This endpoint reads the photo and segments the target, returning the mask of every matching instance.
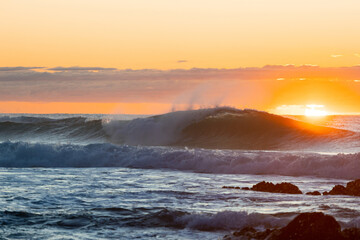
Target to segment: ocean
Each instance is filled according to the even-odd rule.
[[[319,211],[333,216],[344,227],[360,227],[360,217],[359,198],[351,196],[321,196],[269,193],[223,188],[223,186],[248,187],[262,181],[294,183],[304,193],[312,191],[330,191],[335,184],[345,185],[348,181],[360,178],[360,116],[328,116],[320,118],[311,118],[296,116],[279,116],[255,110],[241,110],[224,107],[183,111],[154,116],[57,114],[44,115],[26,114],[0,114],[0,239],[221,239],[224,235],[247,226],[261,229],[283,227],[300,213]]]

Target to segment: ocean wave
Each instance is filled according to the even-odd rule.
[[[176,210],[163,208],[145,209],[134,209],[112,208],[101,209],[100,208],[91,210],[68,214],[64,213],[46,214],[47,215],[20,211],[6,211],[0,212],[2,219],[2,225],[48,225],[61,228],[102,227],[107,226],[130,227],[146,227],[150,228],[157,227],[167,227],[183,229],[185,228],[206,231],[233,230],[245,227],[261,227],[266,228],[283,227],[292,219],[288,217],[276,217],[268,214],[254,213],[248,213],[244,211],[237,212],[233,211],[224,211],[216,213],[192,213]],[[101,216],[98,212],[102,212]]]
[[[75,142],[79,143],[84,142],[105,142],[105,133],[103,130],[101,120],[89,120],[83,117],[76,117],[60,119],[43,118],[22,116],[20,117],[0,117],[0,141],[5,141],[9,140],[16,141],[43,142]]]
[[[74,145],[68,144],[35,144],[20,142],[5,142],[0,144],[0,167],[125,167],[151,169],[168,169],[209,173],[244,174],[269,174],[295,176],[312,176],[333,178],[350,179],[360,178],[360,153],[331,155],[311,153],[273,152],[261,151],[219,150],[163,147],[152,147],[105,144]]]
[[[233,211],[224,211],[213,214],[207,213],[189,213],[172,210],[164,209],[154,213],[146,215],[141,218],[141,225],[145,227],[154,227],[154,226],[182,228],[186,228],[204,231],[233,230],[245,227],[255,227],[272,228],[284,226],[292,219],[275,217],[271,215],[256,213],[248,213],[244,211],[237,212]]]
[[[19,141],[49,143],[75,143],[79,144],[104,143],[150,146],[175,146],[197,148],[224,149],[273,150],[310,149],[308,150],[346,149],[356,145],[359,138],[359,134],[351,131],[319,126],[255,110],[242,110],[226,107],[217,108],[183,111],[149,117],[130,120],[100,119],[92,120],[82,117],[76,117],[60,119],[42,118],[24,116],[16,117],[10,117],[4,116],[0,118],[0,141]]]
[[[351,141],[356,134],[354,132],[326,127],[317,126],[276,115],[254,110],[241,110],[225,107],[218,108],[182,111],[124,122],[112,121],[104,125],[104,129],[107,134],[109,141],[113,143],[123,144],[153,146],[182,146],[202,148],[223,149],[264,149],[312,149],[326,146],[329,148]]]

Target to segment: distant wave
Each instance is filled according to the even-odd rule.
[[[115,145],[106,143],[102,144],[76,145],[67,144],[63,145],[51,144],[35,144],[20,142],[15,143],[9,142],[0,143],[0,167],[124,167],[154,169],[168,169],[209,173],[252,174],[270,174],[294,176],[311,176],[346,179],[355,179],[360,178],[360,153],[328,155],[323,154],[309,153],[271,152],[261,151],[218,150],[163,147],[154,147]]]
[[[360,139],[359,134],[351,131],[319,126],[255,110],[241,110],[225,107],[184,111],[175,112],[144,118],[139,118],[132,120],[92,120],[82,117],[77,117],[58,119],[22,116],[18,117],[0,117],[0,141],[15,141],[50,143],[74,143],[78,144],[101,143],[107,143],[150,146],[176,146],[196,148],[225,149],[269,150],[274,149],[280,150],[301,149],[338,149],[347,147]]]
[[[53,119],[49,118],[20,116],[21,117],[8,117],[0,117],[0,141],[5,141],[9,140],[16,141],[45,142],[75,142],[79,143],[84,142],[86,143],[91,142],[105,142],[106,140],[102,125],[102,120],[88,120],[83,117],[76,117],[60,119]]]

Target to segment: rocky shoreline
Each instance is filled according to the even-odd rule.
[[[275,193],[298,194],[302,194],[302,191],[295,185],[291,183],[285,182],[275,184],[268,182],[263,181],[254,185],[250,188],[246,187],[223,186],[222,188],[232,189],[247,190]],[[321,194],[319,191],[307,192],[306,195],[341,195],[356,196],[360,196],[360,179],[348,182],[346,186],[340,185],[335,185],[330,192],[325,191]]]
[[[229,235],[224,236],[222,240],[248,240],[252,239],[257,240],[356,240],[360,239],[360,228],[347,228],[342,230],[339,224],[334,217],[318,212],[311,212],[309,213],[302,213],[295,217],[286,227],[275,229],[267,229],[264,231],[258,231],[253,228],[249,227],[244,228]]]
[[[339,224],[334,217],[318,212],[311,212],[309,213],[301,213],[296,217],[286,226],[282,228],[268,229],[264,231],[259,231],[250,227],[246,227],[229,235],[224,236],[222,240],[248,240],[252,239],[257,240],[360,240],[360,228],[347,228],[342,230]],[[231,189],[235,189],[275,193],[292,194],[303,194],[301,190],[295,185],[290,183],[284,182],[276,184],[269,182],[262,181],[250,187],[243,187],[223,186],[223,188]],[[319,191],[307,192],[306,195],[337,195],[360,196],[360,179],[348,182],[346,186],[340,185],[336,185],[328,192],[326,191],[321,194]]]

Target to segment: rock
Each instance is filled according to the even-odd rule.
[[[308,240],[312,239],[321,240],[343,240],[344,238],[341,232],[341,228],[338,222],[331,216],[318,212],[312,213],[304,213],[300,214],[285,227],[280,230],[280,234],[276,236],[270,236],[269,239],[274,240]]]
[[[347,195],[347,191],[345,187],[341,185],[335,185],[331,191],[329,191],[328,195]]]
[[[243,230],[233,232],[232,235],[228,235],[224,236],[223,240],[251,240],[249,239],[263,240],[267,238],[270,235],[279,230],[275,229],[267,229],[264,231],[258,231],[251,227],[246,227],[242,229]]]
[[[235,231],[233,234],[233,236],[239,237],[240,236],[251,238],[255,238],[254,237],[257,232],[254,228],[250,227],[246,227],[244,228],[239,231]]]
[[[296,217],[286,226],[280,229],[267,229],[264,231],[258,231],[251,227],[246,227],[229,235],[224,236],[223,240],[294,240],[360,240],[360,228],[349,228],[342,231],[338,222],[331,215],[326,215],[320,212],[311,212],[309,213],[301,213]]]
[[[264,181],[254,185],[251,189],[251,190],[265,192],[279,193],[298,194],[302,194],[302,193],[297,186],[293,185],[294,184],[284,182],[279,184],[274,184],[270,182],[266,182]]]
[[[246,189],[238,187],[230,186],[222,186],[222,188],[229,189],[238,189],[249,190],[249,188]]]
[[[342,232],[342,234],[345,240],[355,240],[355,239],[359,240],[360,238],[360,229],[358,228],[347,228],[349,229],[344,229]]]
[[[245,190],[250,190],[250,188],[248,187],[243,187],[240,189]]]
[[[347,183],[346,189],[348,194],[349,195],[356,196],[360,196],[360,179],[358,179]]]
[[[322,194],[318,191],[315,191],[311,192],[307,192],[306,195],[320,195]]]
[[[346,187],[345,187],[341,185],[335,185],[331,191],[322,193],[325,195],[345,195],[356,196],[360,196],[360,179],[358,179],[347,183]]]

